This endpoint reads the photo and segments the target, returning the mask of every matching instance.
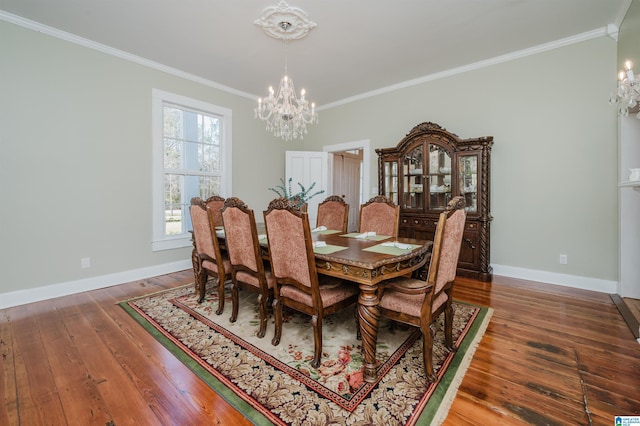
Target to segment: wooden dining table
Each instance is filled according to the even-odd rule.
[[[378,300],[378,287],[381,282],[400,276],[406,275],[422,267],[430,258],[432,241],[407,238],[393,238],[389,236],[373,235],[363,238],[356,238],[357,233],[345,234],[339,231],[324,230],[311,233],[314,245],[321,241],[327,246],[314,248],[317,273],[343,279],[359,285],[358,314],[364,359],[364,381],[375,382],[377,377],[376,349],[379,319]],[[260,244],[263,250],[263,257],[268,260],[268,244],[263,224],[258,224],[258,232],[262,234]],[[217,227],[218,237],[224,245],[223,227]],[[394,243],[394,246],[382,246],[383,243]]]
[[[422,267],[430,257],[432,241],[406,238],[397,238],[378,236],[372,236],[364,239],[355,238],[355,234],[345,234],[341,232],[321,231],[312,233],[313,242],[322,241],[329,247],[347,247],[331,253],[323,247],[314,248],[317,272],[350,281],[359,285],[360,293],[358,303],[358,313],[364,356],[364,381],[375,382],[377,378],[376,350],[379,318],[378,300],[378,287],[381,282],[396,277],[408,274]],[[397,242],[399,246],[410,245],[410,248],[384,247],[381,243]]]

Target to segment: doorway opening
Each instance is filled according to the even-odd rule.
[[[369,193],[371,168],[370,153],[370,146],[368,140],[325,146],[322,150],[333,155],[333,175],[331,193],[342,196],[349,205],[349,215],[348,232],[353,232],[357,230],[359,217],[359,209],[360,205],[367,201],[372,195],[377,193],[377,188],[372,188]]]

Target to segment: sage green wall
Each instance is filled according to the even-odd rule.
[[[253,118],[253,100],[228,93],[5,22],[0,21],[0,187],[1,293],[72,281],[190,259],[190,248],[152,252],[151,199],[151,91],[156,88],[229,108],[233,110],[233,194],[242,198],[260,214],[273,195],[267,189],[283,178],[285,144],[268,136],[262,124]],[[80,257],[91,257],[91,268],[80,270]]]
[[[618,70],[623,69],[625,59],[631,59],[634,63],[634,72],[638,73],[640,69],[640,0],[633,0],[620,28],[618,40]]]
[[[77,280],[189,259],[190,249],[151,252],[151,88],[157,88],[233,109],[233,194],[242,198],[259,213],[274,195],[266,189],[283,177],[285,149],[319,149],[325,145],[370,139],[372,148],[393,146],[418,122],[433,121],[465,138],[486,135],[495,136],[492,164],[492,235],[491,260],[494,264],[610,280],[617,280],[616,110],[606,102],[616,85],[616,41],[603,37],[321,111],[320,124],[312,126],[303,144],[282,142],[267,135],[262,122],[253,119],[253,101],[5,22],[0,22],[0,224],[2,293]],[[376,158],[372,153],[371,185],[377,182]],[[91,269],[80,269],[80,257],[91,256]],[[569,255],[569,265],[558,265],[559,253]]]
[[[617,120],[615,108],[607,102],[616,84],[616,42],[608,37],[602,37],[365,99],[320,112],[320,124],[305,139],[305,149],[319,149],[324,145],[369,139],[373,148],[393,146],[416,124],[426,121],[437,123],[463,138],[492,135],[495,140],[492,152],[492,193],[491,264],[608,280],[617,280],[617,161],[616,144]],[[373,186],[377,181],[377,158],[372,151],[370,177]],[[568,265],[559,265],[559,254],[568,254]]]

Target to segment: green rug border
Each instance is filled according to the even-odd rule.
[[[493,308],[457,301],[454,302],[476,307],[480,310],[467,335],[461,343],[444,375],[427,403],[418,417],[416,424],[433,424],[434,420],[439,423],[444,420],[459,386],[459,382],[454,382],[456,371],[463,366],[466,371],[479,341],[483,335],[493,312]],[[131,301],[143,297],[148,297],[180,288],[181,287],[165,290],[119,302],[118,305],[159,342],[233,407],[256,426],[265,426],[274,425],[271,421],[222,383],[157,329],[145,318],[127,304]],[[466,360],[467,366],[462,364]]]
[[[454,302],[478,308],[479,312],[471,326],[467,335],[463,340],[457,350],[447,370],[437,386],[434,392],[421,413],[416,424],[440,424],[445,420],[459,386],[470,364],[476,349],[485,332],[493,313],[493,309],[488,307],[460,301],[454,299]],[[461,368],[464,368],[464,374],[460,375],[456,381],[456,371]]]

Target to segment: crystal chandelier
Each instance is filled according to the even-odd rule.
[[[314,103],[310,103],[305,97],[305,89],[300,90],[300,98],[297,97],[292,79],[288,75],[288,64],[287,51],[288,41],[293,38],[301,38],[307,35],[308,31],[317,25],[307,19],[306,13],[300,9],[290,7],[282,0],[279,5],[265,9],[260,19],[256,20],[256,24],[262,26],[266,33],[275,38],[283,39],[285,44],[285,73],[281,79],[277,92],[270,85],[268,97],[259,98],[257,106],[254,110],[256,118],[266,121],[266,129],[274,135],[287,141],[300,138],[307,133],[307,124],[317,123],[318,119]]]
[[[617,93],[610,98],[610,103],[617,103],[618,113],[623,116],[627,116],[629,111],[634,109],[640,102],[640,78],[634,75],[632,61],[626,59],[625,64],[625,70],[619,72],[618,78],[619,77]],[[640,111],[635,117],[640,118]]]

